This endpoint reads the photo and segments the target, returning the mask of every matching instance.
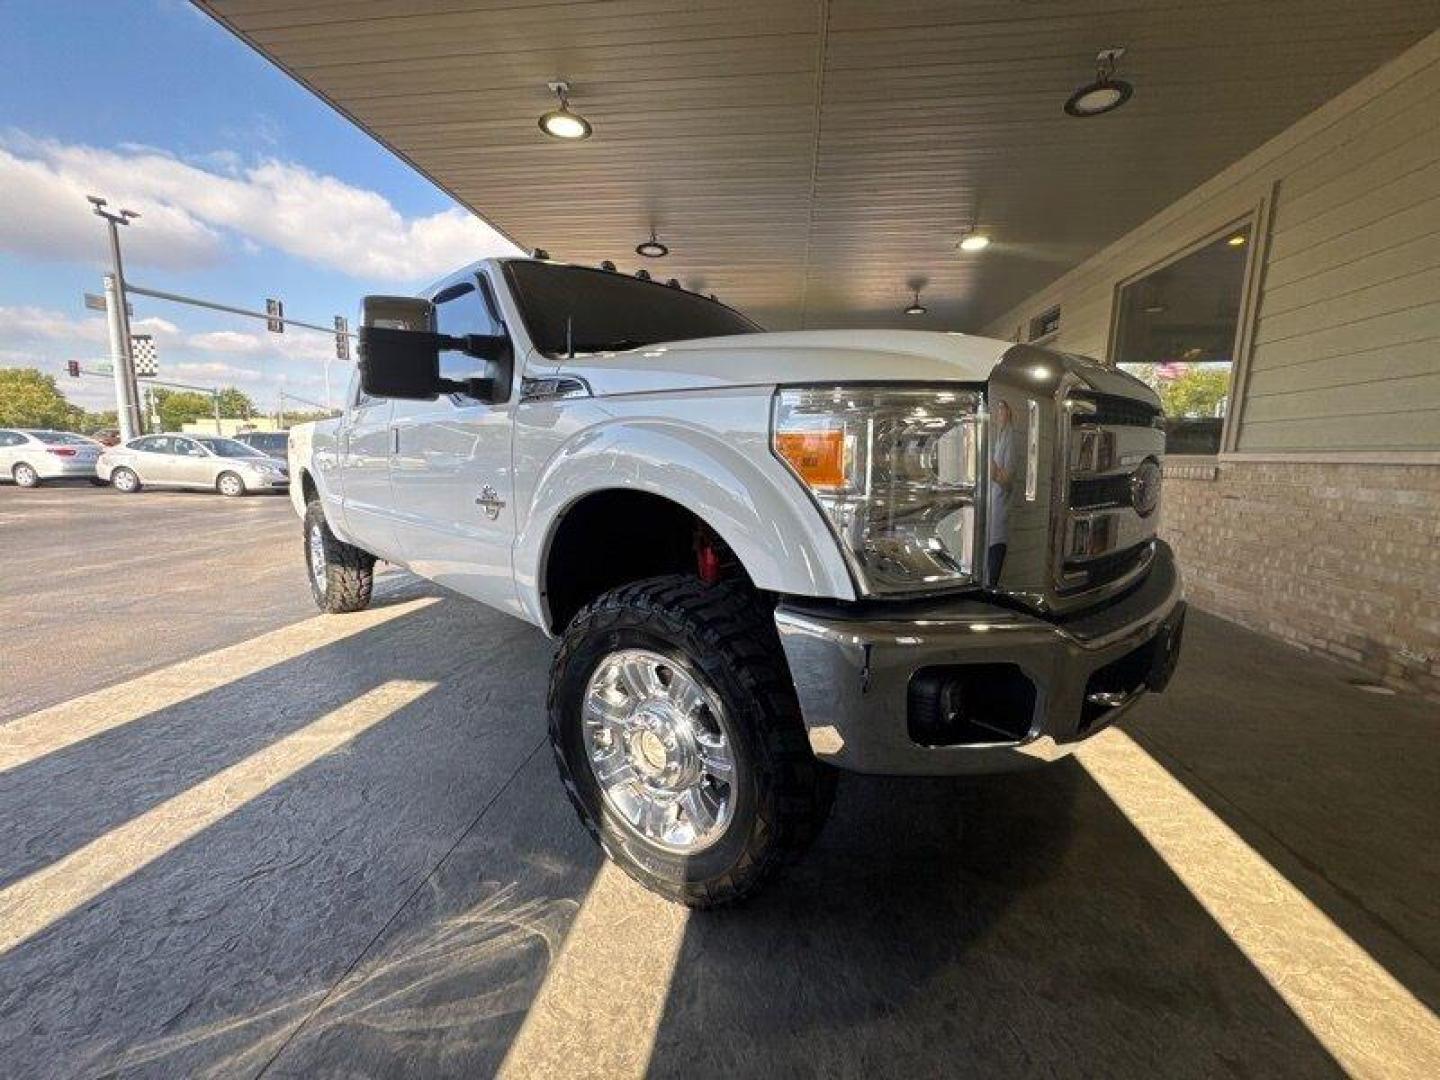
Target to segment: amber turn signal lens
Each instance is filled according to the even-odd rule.
[[[844,433],[838,429],[803,432],[777,432],[775,438],[776,450],[811,488],[839,488],[845,485]]]

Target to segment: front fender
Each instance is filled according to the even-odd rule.
[[[548,549],[567,510],[588,494],[615,489],[645,491],[681,505],[710,526],[734,553],[758,588],[791,595],[854,600],[855,589],[830,528],[798,483],[769,451],[768,397],[755,409],[729,408],[715,396],[701,395],[705,407],[687,418],[689,402],[668,402],[665,415],[614,415],[624,405],[567,410],[591,415],[565,423],[530,411],[558,406],[528,406],[521,420],[516,468],[522,475],[538,466],[528,516],[518,532],[514,564],[520,600],[533,620],[543,626],[549,617],[541,591]],[[731,414],[723,425],[716,425],[717,413]]]

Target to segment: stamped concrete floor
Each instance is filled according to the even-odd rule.
[[[1425,1076],[1440,1058],[1439,716],[1433,704],[1357,691],[1345,671],[1197,612],[1176,684],[1074,758],[1033,774],[968,781],[843,778],[835,813],[817,849],[774,888],[742,908],[702,916],[662,904],[604,865],[561,794],[544,740],[543,695],[551,647],[537,632],[392,571],[363,616],[313,616],[298,556],[298,530],[283,500],[149,494],[131,499],[86,488],[0,493],[0,1071],[4,1076],[711,1076],[756,1075]]]

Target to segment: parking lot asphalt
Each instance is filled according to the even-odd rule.
[[[131,498],[87,487],[0,492],[0,1074],[20,1076],[524,1076],[1325,1075],[1426,1076],[1440,1057],[1440,863],[1432,855],[1440,803],[1440,748],[1433,705],[1359,691],[1346,670],[1196,612],[1176,683],[1070,759],[1033,773],[962,781],[843,777],[834,816],[813,853],[762,896],[735,910],[693,915],[652,898],[603,863],[560,791],[544,736],[544,690],[552,645],[533,629],[387,569],[365,614],[317,616],[306,589],[297,526],[286,500],[146,492]]]

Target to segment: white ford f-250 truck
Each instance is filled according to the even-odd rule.
[[[548,701],[550,735],[564,785],[581,818],[614,861],[651,890],[695,907],[744,897],[815,837],[830,809],[836,768],[883,774],[960,774],[1003,770],[1057,757],[1168,681],[1178,658],[1185,608],[1173,553],[1156,535],[1164,439],[1157,396],[1140,381],[1082,357],[955,333],[882,331],[765,332],[732,308],[678,287],[600,269],[522,258],[483,261],[443,280],[422,298],[366,297],[357,370],[343,417],[296,429],[291,442],[292,487],[316,603],[329,613],[366,606],[377,558],[528,621],[558,640]]]

